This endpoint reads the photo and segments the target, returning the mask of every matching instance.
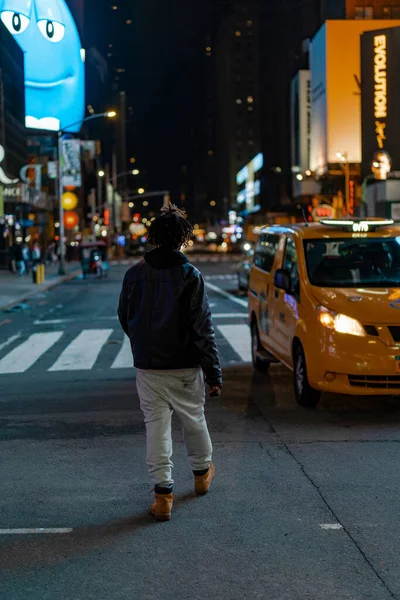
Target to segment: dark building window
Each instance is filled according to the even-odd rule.
[[[374,10],[373,6],[356,6],[355,9],[355,19],[373,19],[374,17]]]
[[[392,18],[395,19],[400,19],[400,6],[393,6],[392,9]]]

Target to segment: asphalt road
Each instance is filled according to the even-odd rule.
[[[269,376],[254,374],[248,362],[250,349],[244,296],[229,295],[235,287],[234,264],[206,262],[199,264],[206,276],[225,375],[224,397],[208,402],[207,414],[214,444],[217,479],[208,497],[195,498],[179,426],[174,424],[176,500],[172,522],[156,524],[147,513],[153,494],[146,474],[144,429],[134,383],[135,374],[115,314],[124,267],[114,267],[108,280],[72,281],[33,300],[19,310],[0,314],[0,600],[200,600],[214,598],[225,600],[373,600],[400,599],[400,484],[400,415],[399,400],[325,397],[317,411],[294,406],[290,372],[275,366]]]

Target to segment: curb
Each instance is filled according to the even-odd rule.
[[[50,282],[43,287],[37,289],[16,299],[3,305],[0,305],[0,311],[6,310],[6,309],[16,305],[25,301],[39,294],[49,290],[65,282],[75,278],[81,273],[81,269],[73,271],[63,276],[58,277],[56,280]]]

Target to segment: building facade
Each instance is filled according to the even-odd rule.
[[[7,268],[9,261],[9,247],[14,242],[17,213],[23,219],[22,191],[19,182],[20,169],[27,163],[26,132],[25,126],[24,75],[24,55],[15,40],[4,25],[0,22],[0,156],[1,160],[0,169],[0,268]]]
[[[302,198],[307,202],[310,184],[315,181],[315,174],[321,186],[321,197],[332,202],[343,190],[343,197],[355,196],[356,203],[360,201],[361,189],[362,134],[361,129],[361,60],[360,41],[363,33],[380,27],[391,28],[398,24],[396,17],[399,11],[399,3],[378,1],[366,3],[354,0],[332,1],[320,1],[316,11],[320,21],[317,29],[306,44],[307,53],[305,57],[311,73],[312,105],[311,114],[311,144],[310,161],[305,173],[304,168],[298,174],[298,164],[293,160],[294,150],[299,136],[304,136],[299,129],[299,124],[292,121],[292,164],[292,187],[295,197]],[[346,186],[346,173],[350,180],[350,191]],[[294,101],[293,86],[292,82],[292,106]]]
[[[229,209],[236,205],[237,196],[236,173],[247,164],[261,151],[261,112],[259,46],[259,9],[258,2],[245,2],[241,0],[232,0],[225,8],[225,12],[215,36],[214,50],[215,56],[215,83],[216,87],[215,136],[216,170],[218,183],[217,188],[217,202],[223,205],[222,215],[227,216]]]

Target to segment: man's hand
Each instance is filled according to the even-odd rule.
[[[222,386],[220,383],[219,385],[211,386],[209,387],[208,394],[211,397],[217,397],[221,396],[222,392]]]

